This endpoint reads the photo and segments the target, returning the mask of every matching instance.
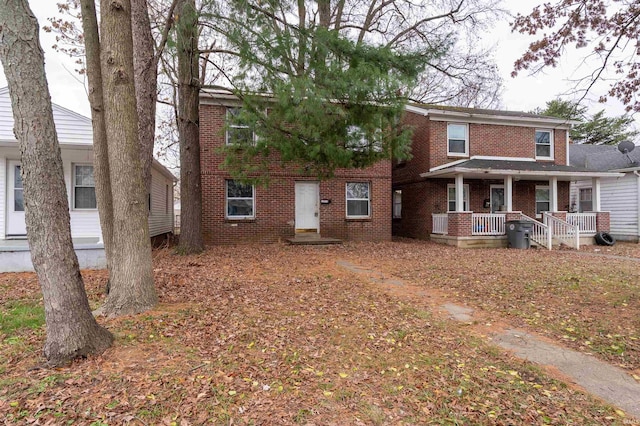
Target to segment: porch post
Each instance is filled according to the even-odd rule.
[[[463,175],[458,173],[455,177],[455,183],[456,205],[456,212],[460,212],[464,211],[464,194]]]
[[[600,212],[601,210],[600,197],[600,179],[599,177],[595,177],[593,178],[592,179],[592,211],[595,212]]]
[[[513,177],[509,174],[504,180],[504,189],[505,205],[506,211],[510,212],[513,211],[512,200],[513,181]]]
[[[558,210],[558,185],[557,187],[558,180],[556,176],[553,176],[549,181],[550,195],[549,193],[550,199],[550,211],[553,212],[557,212]]]

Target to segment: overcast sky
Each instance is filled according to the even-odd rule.
[[[515,78],[510,77],[514,61],[525,51],[532,37],[511,33],[508,22],[496,22],[493,30],[484,36],[483,43],[497,46],[496,59],[505,84],[502,100],[503,109],[526,111],[545,106],[545,102],[568,92],[572,86],[566,79],[578,76],[574,71],[581,55],[585,54],[586,50],[573,50],[573,55],[566,58],[559,68],[548,70],[543,74],[533,77],[523,74]],[[89,117],[90,113],[83,77],[74,72],[75,66],[72,59],[60,53],[55,52],[51,47],[55,42],[55,35],[41,31],[41,42],[45,51],[46,71],[53,102]],[[48,24],[47,18],[57,15],[56,1],[48,0],[29,0],[41,26]],[[534,5],[542,3],[542,0],[504,0],[504,5],[515,14],[517,12],[528,13]],[[622,106],[615,100],[611,100],[606,104],[591,103],[590,111],[594,112],[604,108],[609,114],[618,115],[624,112]],[[607,89],[603,83],[590,98],[595,99]],[[0,73],[0,87],[6,86],[4,75]]]

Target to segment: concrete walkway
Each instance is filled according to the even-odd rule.
[[[566,348],[558,344],[551,343],[531,333],[520,330],[507,328],[506,330],[490,334],[490,342],[511,351],[517,356],[540,365],[553,367],[586,391],[623,410],[628,414],[640,419],[640,384],[625,371],[583,353]],[[338,265],[354,273],[365,275],[374,283],[403,288],[408,291],[416,289],[416,295],[425,296],[424,292],[417,287],[396,278],[391,278],[376,270],[356,265],[346,261],[337,261]],[[444,301],[439,307],[453,320],[466,323],[474,322],[474,310],[470,308]]]

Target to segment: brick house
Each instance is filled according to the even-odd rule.
[[[511,220],[526,220],[534,226],[530,236],[533,242],[549,248],[554,244],[562,243],[578,248],[581,243],[590,243],[595,233],[609,230],[609,213],[600,211],[599,184],[601,178],[619,176],[614,173],[593,171],[569,165],[569,131],[571,124],[565,120],[528,113],[421,105],[408,105],[403,123],[413,127],[412,159],[393,163],[393,235],[433,240],[462,247],[498,247],[507,245],[505,222]],[[577,179],[593,180],[593,211],[586,213],[570,213],[569,183]]]
[[[221,166],[223,157],[218,150],[226,144],[233,144],[235,140],[246,140],[255,137],[248,126],[236,125],[226,126],[227,120],[235,115],[241,103],[229,93],[204,90],[200,95],[200,135],[202,191],[203,195],[203,236],[206,244],[221,244],[245,242],[272,242],[292,238],[298,235],[325,237],[343,240],[391,240],[391,161],[382,161],[366,169],[348,170],[337,170],[332,180],[320,181],[315,177],[281,166],[275,157],[269,170],[270,180],[268,187],[257,185],[243,185],[232,178]]]

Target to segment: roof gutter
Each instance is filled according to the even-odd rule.
[[[430,177],[436,177],[452,173],[459,174],[467,174],[471,173],[475,174],[498,175],[508,175],[517,176],[521,175],[534,176],[581,177],[621,177],[625,174],[614,172],[579,172],[557,171],[540,171],[524,170],[502,169],[497,169],[487,168],[481,169],[462,167],[453,167],[451,168],[432,171],[420,174],[420,176],[425,178]]]

